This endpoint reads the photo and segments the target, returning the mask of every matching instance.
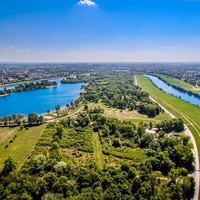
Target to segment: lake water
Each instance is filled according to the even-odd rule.
[[[59,84],[56,88],[44,89],[39,89],[28,91],[19,92],[15,92],[11,93],[11,95],[4,97],[0,97],[0,116],[4,116],[12,114],[17,114],[22,113],[26,115],[27,116],[29,112],[34,112],[38,114],[42,114],[46,112],[49,107],[53,112],[55,105],[57,105],[64,106],[74,100],[79,96],[81,86],[85,83],[81,83],[61,84],[60,82],[61,78],[57,78],[49,81],[55,81]],[[0,90],[4,90],[5,86],[1,86]],[[14,86],[8,86],[5,88],[9,88]]]
[[[156,77],[151,75],[146,75],[156,86],[169,94],[173,94],[172,95],[177,97],[190,103],[195,105],[200,106],[200,99],[192,95],[189,95],[185,92],[183,92],[177,89],[172,86],[169,86],[168,84]]]

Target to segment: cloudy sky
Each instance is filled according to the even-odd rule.
[[[140,61],[144,62],[151,61],[200,61],[200,0],[101,0],[0,0],[0,61],[35,62],[74,62],[136,62]]]

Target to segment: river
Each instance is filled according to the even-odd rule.
[[[172,86],[170,86],[166,83],[158,78],[158,77],[150,75],[146,75],[157,87],[161,89],[167,93],[177,97],[190,103],[195,105],[200,106],[200,99],[196,97],[195,96],[190,94],[190,96],[187,92],[183,92],[179,90]]]
[[[11,93],[11,95],[4,97],[0,97],[0,116],[4,116],[12,114],[17,114],[22,113],[26,115],[27,116],[29,112],[34,112],[38,114],[41,114],[46,113],[48,108],[52,110],[53,112],[55,105],[57,105],[64,106],[74,100],[79,96],[81,86],[85,83],[71,83],[61,84],[60,82],[61,78],[57,78],[49,81],[55,81],[59,84],[56,88],[42,89],[38,89],[27,91],[19,92],[15,92]],[[16,86],[16,84],[12,84],[14,85],[8,86],[5,88],[10,88],[14,86]],[[1,86],[0,90],[4,90],[5,86]]]

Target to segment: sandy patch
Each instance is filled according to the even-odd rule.
[[[0,132],[0,144],[1,144],[15,132],[15,129],[11,129],[13,130],[6,130],[2,132]]]

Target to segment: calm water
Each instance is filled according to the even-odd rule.
[[[44,89],[40,89],[28,91],[18,92],[14,92],[10,95],[6,97],[0,97],[0,116],[4,116],[16,113],[17,114],[22,113],[26,115],[31,112],[35,112],[39,114],[47,113],[46,112],[49,107],[52,110],[54,110],[55,105],[59,105],[64,106],[77,98],[79,95],[81,86],[85,83],[60,84],[60,78],[56,79],[50,81],[55,81],[59,84],[57,88]],[[4,87],[0,87],[0,91],[6,87],[2,86]],[[8,86],[7,88],[14,87],[12,86]]]
[[[187,93],[180,91],[175,88],[171,86],[170,86],[158,78],[154,76],[149,75],[145,75],[150,79],[151,79],[154,84],[159,88],[161,88],[161,89],[169,94],[171,94],[175,96],[191,103],[192,104],[200,106],[200,99],[192,95],[188,95]]]

